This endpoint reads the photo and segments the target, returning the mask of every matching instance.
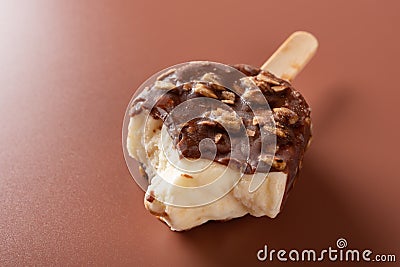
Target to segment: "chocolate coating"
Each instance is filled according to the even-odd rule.
[[[132,117],[145,109],[149,110],[153,118],[163,120],[175,146],[183,157],[195,159],[202,157],[227,165],[231,161],[246,174],[273,171],[286,172],[288,176],[284,200],[292,187],[297,176],[303,157],[311,138],[311,131],[310,108],[301,94],[293,88],[290,83],[277,77],[270,73],[248,65],[235,65],[232,66],[247,76],[251,81],[257,85],[270,106],[270,110],[266,110],[262,104],[261,97],[253,90],[246,88],[246,83],[230,84],[236,89],[234,94],[227,88],[218,84],[218,73],[209,75],[210,81],[194,81],[187,83],[179,82],[184,79],[178,71],[171,70],[161,75],[158,79],[158,84],[150,88],[133,102],[131,113]],[[216,99],[229,106],[240,118],[243,124],[239,124],[232,119],[234,115],[224,110],[211,111],[211,113],[205,113],[203,117],[194,119],[177,126],[167,120],[169,114],[177,106],[185,101],[198,97],[207,97]],[[250,153],[248,159],[237,157],[238,153],[232,153],[243,149],[240,140],[244,136],[238,133],[243,125],[249,142]],[[264,133],[276,135],[276,147],[265,142]],[[199,147],[200,141],[209,137],[215,143],[205,142],[200,152]],[[231,128],[229,136],[227,129],[222,126],[223,122]],[[251,109],[246,99],[252,98],[253,105]],[[191,111],[195,112],[201,107],[193,106]],[[160,90],[168,89],[160,97]],[[211,153],[216,146],[216,153]],[[217,120],[224,117],[222,121]],[[156,98],[156,102],[152,101]]]

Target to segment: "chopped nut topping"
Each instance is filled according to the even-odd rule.
[[[271,89],[276,92],[280,92],[283,91],[289,87],[287,86],[284,85],[280,86],[272,86]]]
[[[242,96],[243,99],[250,103],[255,103],[260,104],[267,103],[267,102],[264,96],[260,90],[252,89],[248,90],[246,90]]]
[[[275,80],[272,78],[267,76],[262,73],[261,72],[258,76],[257,74],[257,79],[264,81],[270,84],[276,85],[280,85],[280,82],[276,80]]]
[[[240,79],[240,86],[243,88],[247,89],[252,88],[256,88],[256,84],[255,77],[244,77]]]
[[[165,81],[156,81],[154,85],[154,86],[156,89],[167,90],[174,88],[176,86],[173,83]]]
[[[255,125],[259,124],[261,126],[272,122],[271,115],[272,114],[268,111],[264,111],[257,112],[256,110],[255,115],[253,118],[252,124]]]
[[[217,133],[215,136],[215,140],[214,138],[215,142],[216,143],[217,143],[221,140],[222,136],[222,134],[221,133]]]
[[[285,131],[284,130],[280,128],[276,128],[275,132],[277,136],[284,138],[287,136]]]
[[[254,118],[253,116],[252,124],[254,125],[258,125],[259,123],[259,122],[256,116]]]
[[[246,131],[247,135],[252,137],[256,135],[255,134],[256,132],[252,130],[248,129],[246,129]]]
[[[271,125],[264,125],[263,128],[264,130],[274,134],[276,133],[275,127],[274,127]]]
[[[223,91],[227,89],[222,85],[217,84],[213,83],[210,84],[210,85],[212,89],[219,91]]]
[[[191,89],[191,85],[189,83],[185,83],[183,86],[183,90],[186,91],[190,91]]]
[[[282,135],[286,136],[285,131],[285,126],[282,125],[277,122],[273,123],[269,123],[263,126],[263,129],[271,133],[276,134],[277,134],[277,131],[281,131],[285,134]]]
[[[269,165],[272,165],[273,163],[273,156],[264,154],[262,154],[259,156],[259,160],[264,162],[265,163]]]
[[[287,135],[284,129],[278,127],[274,127],[274,126],[270,124],[267,124],[263,126],[263,128],[264,130],[269,132],[270,133],[274,134],[282,138],[285,138]]]
[[[299,118],[297,114],[293,111],[287,108],[283,107],[279,108],[274,108],[273,111],[277,116],[280,116],[287,119],[289,123],[289,124],[293,124],[297,122]]]
[[[276,127],[274,123],[269,123],[262,126],[262,128],[263,130],[269,132],[267,133],[274,134],[275,136],[276,132]]]
[[[240,130],[241,121],[240,119],[236,117],[235,112],[231,112],[221,108],[217,108],[216,110],[208,111],[210,112],[206,112],[202,115],[205,117],[209,117],[219,123],[224,127],[234,130]]]
[[[286,166],[286,162],[282,159],[275,157],[273,161],[272,166],[273,167],[278,170],[280,171],[284,170]]]
[[[256,109],[258,110],[254,110],[254,114],[258,116],[261,116],[266,118],[270,118],[270,121],[272,121],[272,111],[267,109]]]
[[[227,91],[223,91],[221,95],[222,99],[227,100],[235,101],[235,94],[232,92]]]
[[[171,69],[165,72],[158,76],[156,80],[159,81],[163,80],[164,79],[169,76],[177,70],[174,68],[172,69]]]
[[[194,92],[204,96],[213,98],[218,99],[217,95],[211,90],[204,85],[205,84],[197,83],[195,87],[194,88]]]
[[[208,72],[210,73],[206,73],[201,77],[200,81],[208,82],[216,84],[220,84],[220,77],[218,76],[214,73]]]
[[[228,104],[232,104],[233,106],[234,102],[233,100],[221,100],[221,102]]]

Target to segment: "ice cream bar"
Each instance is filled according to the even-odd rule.
[[[126,146],[129,156],[139,161],[141,173],[149,182],[144,201],[145,207],[173,230],[187,230],[210,220],[224,221],[245,215],[276,217],[280,211],[299,174],[304,154],[311,141],[311,126],[310,109],[304,98],[289,82],[306,63],[315,49],[304,52],[310,45],[305,45],[296,34],[272,57],[263,65],[262,69],[243,64],[231,66],[210,62],[192,62],[167,69],[155,77],[131,102],[129,108],[129,122]],[[304,55],[295,57],[297,51],[288,49],[288,45],[296,44],[305,46],[301,50]],[[286,79],[281,78],[268,71],[268,68]],[[295,66],[294,71],[287,66]]]

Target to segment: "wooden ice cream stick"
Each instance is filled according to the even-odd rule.
[[[318,42],[316,38],[310,33],[303,31],[297,31],[288,37],[284,42],[268,60],[262,65],[261,70],[268,71],[281,78],[289,81],[293,80],[296,76],[304,67],[309,61],[315,53],[318,47]]]

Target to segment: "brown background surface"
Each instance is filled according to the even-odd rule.
[[[46,265],[229,266],[257,264],[256,253],[265,244],[275,249],[309,248],[322,249],[334,245],[339,236],[346,238],[351,248],[370,248],[376,253],[394,253],[400,261],[399,162],[399,103],[400,91],[398,85],[400,54],[398,1],[232,1],[204,1],[194,4],[187,1],[49,1],[2,1],[0,7],[0,265]],[[135,90],[148,76],[170,65],[191,60],[209,60],[231,64],[235,63],[262,64],[284,39],[295,30],[313,31],[321,43],[318,54],[294,83],[313,108],[315,141],[306,156],[303,172],[283,212],[275,219],[246,217],[225,223],[209,223],[185,233],[175,233],[151,216],[143,207],[143,193],[130,176],[124,161],[121,146],[121,127],[126,106]]]

